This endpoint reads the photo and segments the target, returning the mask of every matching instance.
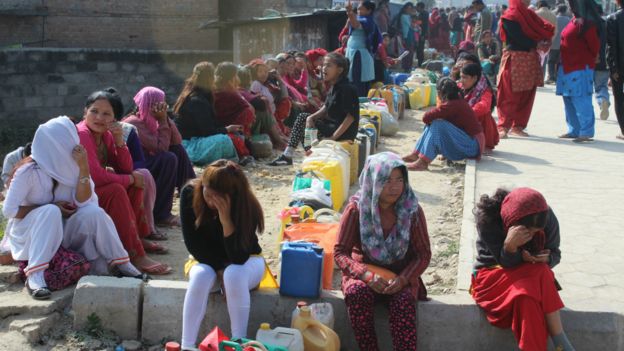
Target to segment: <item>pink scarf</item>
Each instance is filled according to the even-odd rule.
[[[152,114],[152,106],[157,103],[165,101],[165,94],[161,89],[149,86],[143,88],[137,93],[133,99],[138,109],[137,116],[147,127],[152,133],[156,133],[158,129],[158,121]]]

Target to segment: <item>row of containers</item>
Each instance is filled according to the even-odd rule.
[[[314,298],[318,297],[321,289],[332,289],[334,268],[333,251],[337,236],[340,218],[339,211],[348,199],[350,186],[356,183],[363,168],[367,157],[377,151],[380,136],[394,136],[399,130],[398,120],[403,118],[406,107],[414,110],[436,105],[436,94],[435,83],[438,77],[431,71],[416,69],[411,74],[401,73],[390,74],[394,84],[375,87],[369,91],[368,96],[360,98],[360,113],[359,132],[355,140],[339,142],[327,140],[320,141],[313,146],[309,155],[305,157],[294,177],[290,203],[278,216],[280,224],[277,248],[280,250],[281,266],[279,290],[281,294],[290,296]]]
[[[360,112],[359,133],[354,141],[335,142],[326,140],[318,142],[313,146],[309,155],[305,157],[294,177],[290,204],[279,213],[279,237],[276,247],[280,252],[281,262],[280,285],[268,269],[260,284],[260,288],[279,288],[280,294],[294,297],[315,299],[319,297],[321,289],[333,289],[334,266],[333,253],[338,233],[340,217],[339,212],[348,199],[350,187],[356,183],[368,156],[377,152],[380,136],[394,136],[399,130],[398,120],[403,118],[406,108],[419,109],[435,104],[435,76],[426,71],[416,70],[410,75],[398,73],[392,75],[394,84],[376,87],[370,90],[367,97],[360,98]],[[333,309],[330,303],[316,303],[309,306],[304,302],[299,302],[293,313],[290,327],[272,327],[264,322],[257,331],[255,340],[229,341],[217,328],[210,333],[199,346],[201,351],[215,350],[217,344],[219,350],[242,350],[247,345],[270,351],[340,351],[340,339],[333,329]],[[392,272],[369,265],[368,269],[390,279]]]

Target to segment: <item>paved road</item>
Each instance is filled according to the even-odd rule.
[[[563,288],[561,294],[566,306],[574,310],[610,311],[624,313],[624,143],[614,138],[619,131],[613,108],[607,121],[596,120],[596,140],[593,144],[579,145],[555,137],[566,131],[564,109],[562,98],[555,95],[552,85],[538,91],[531,119],[527,131],[532,136],[528,138],[512,137],[501,142],[491,157],[487,157],[477,163],[476,184],[477,201],[480,194],[491,193],[499,186],[511,187],[528,186],[542,191],[560,221],[562,261],[554,270]]]

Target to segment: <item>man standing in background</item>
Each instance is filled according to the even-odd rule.
[[[477,17],[475,27],[472,38],[473,43],[479,43],[480,41],[481,33],[487,30],[491,30],[493,20],[492,15],[489,9],[484,4],[483,0],[473,0],[472,3],[473,10],[477,13]]]

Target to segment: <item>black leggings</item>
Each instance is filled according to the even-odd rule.
[[[288,144],[288,146],[292,148],[296,148],[299,144],[303,145],[305,135],[306,121],[310,114],[308,113],[300,113],[297,117],[291,130],[291,135]],[[318,131],[317,137],[318,135],[319,140],[325,138],[332,136],[337,127],[330,123],[328,123],[323,120],[315,121],[315,126]],[[305,151],[311,148],[304,146]]]
[[[612,79],[612,89],[614,97],[615,110],[617,119],[621,130],[621,133],[624,134],[624,90],[623,92],[624,84],[624,77],[619,76],[619,80]]]

